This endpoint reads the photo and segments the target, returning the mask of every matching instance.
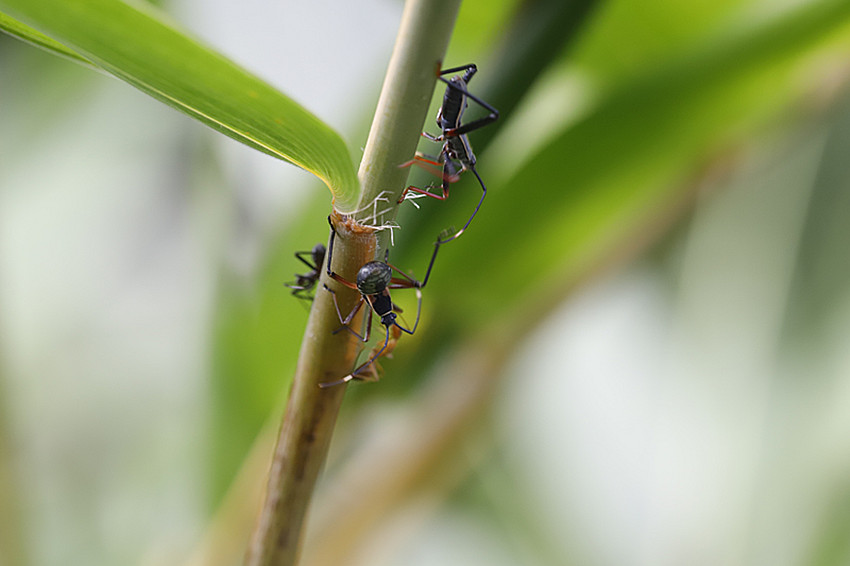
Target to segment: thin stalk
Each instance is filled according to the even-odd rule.
[[[337,332],[341,323],[332,297],[337,297],[340,310],[347,313],[358,301],[359,293],[327,278],[323,270],[321,282],[335,291],[335,295],[318,290],[308,322],[290,395],[274,453],[263,507],[246,555],[246,566],[294,565],[297,561],[304,522],[317,478],[326,458],[334,425],[345,391],[345,385],[321,389],[318,384],[339,379],[353,370],[361,344],[350,332]],[[380,226],[394,218],[408,172],[397,166],[413,157],[436,80],[435,72],[446,50],[459,6],[459,0],[409,0],[405,6],[398,36],[365,150],[359,174],[363,191],[357,211],[346,217],[335,211],[332,216],[337,233],[333,251],[333,271],[352,282],[359,268],[377,256],[375,229],[358,222],[370,219],[370,225]],[[350,324],[356,329],[360,320],[356,319]]]
[[[359,343],[347,332],[334,332],[340,325],[332,294],[319,291],[316,295],[306,329],[292,387],[272,460],[264,503],[248,549],[245,564],[253,566],[292,565],[296,562],[302,527],[318,474],[326,456],[332,432],[345,390],[344,386],[321,389],[318,384],[336,380],[350,372],[355,362]],[[339,236],[335,242],[334,269],[344,277],[352,278],[362,264],[374,258],[375,240],[373,231],[336,217],[336,225]],[[353,308],[358,297],[356,293],[340,291],[336,295],[340,309],[347,312]]]
[[[442,62],[460,5],[460,0],[411,0],[406,3],[399,31],[359,170],[362,192],[355,218],[359,220],[373,220],[379,226],[394,219],[409,171],[398,166],[413,158],[436,82],[436,74]],[[378,214],[373,214],[375,200],[384,198],[388,201],[379,201]]]

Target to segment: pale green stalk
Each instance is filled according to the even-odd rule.
[[[397,211],[397,202],[404,189],[409,170],[398,166],[413,158],[429,105],[433,95],[437,74],[447,47],[460,4],[460,0],[417,0],[407,2],[398,35],[359,170],[362,192],[354,218],[379,225],[394,219]],[[379,202],[377,219],[373,217],[373,203],[380,197],[388,200]]]
[[[264,504],[246,556],[247,566],[296,565],[306,515],[316,481],[327,454],[334,425],[345,391],[345,385],[321,389],[319,384],[336,380],[353,371],[360,342],[348,332],[336,332],[341,324],[332,298],[336,296],[341,312],[348,312],[360,298],[357,292],[329,279],[324,274],[319,285],[326,284],[337,293],[317,292],[304,337],[292,388],[274,455]],[[399,33],[365,150],[359,174],[363,190],[357,211],[350,218],[334,213],[337,236],[333,250],[333,270],[348,281],[354,280],[357,270],[376,255],[377,244],[374,231],[357,220],[377,227],[394,218],[408,171],[397,166],[413,157],[436,80],[436,72],[446,49],[459,6],[459,0],[409,0],[405,6]],[[377,202],[379,215],[371,205],[379,196],[387,200]],[[358,328],[356,319],[350,324]]]

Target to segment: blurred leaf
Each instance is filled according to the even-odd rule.
[[[829,496],[829,501],[825,502],[825,510],[821,518],[819,528],[814,535],[814,541],[810,548],[810,555],[800,562],[812,566],[840,566],[848,564],[850,560],[850,509],[850,491],[845,483],[833,486]]]
[[[758,2],[753,0],[696,0],[678,3],[643,3],[618,0],[605,2],[595,11],[593,21],[587,30],[585,39],[572,55],[571,62],[592,74],[594,83],[613,83],[664,65],[692,46],[708,41],[715,36],[728,36],[730,31],[734,33],[742,20],[752,19],[744,9]],[[760,10],[764,13],[775,11],[775,7]]]
[[[800,86],[794,75],[802,58],[850,21],[850,3],[833,0],[809,4],[732,42],[714,46],[622,87],[579,122],[567,128],[505,182],[490,180],[490,193],[477,218],[458,246],[477,251],[475,255],[461,255],[449,247],[443,254],[428,293],[444,299],[443,311],[462,314],[465,321],[484,321],[553,277],[562,280],[566,270],[577,273],[587,268],[585,262],[619,241],[655,212],[662,212],[678,197],[684,178],[708,156],[757,128],[799,94]],[[421,257],[444,221],[424,229],[417,244]],[[472,177],[451,198],[461,193],[478,198]],[[487,154],[479,159],[479,170],[486,180]]]
[[[342,210],[350,210],[358,198],[358,181],[348,150],[338,134],[298,104],[227,59],[188,37],[166,22],[166,18],[153,7],[143,5],[133,6],[114,0],[0,0],[0,8],[18,20],[59,41],[95,64],[163,102],[201,121],[211,127],[249,146],[310,171],[324,181],[334,196],[336,206]]]
[[[583,28],[589,17],[600,3],[596,0],[527,0],[520,3],[508,29],[501,37],[494,54],[490,58],[496,68],[485,76],[485,80],[477,85],[477,92],[505,116],[509,116],[540,75],[551,63],[562,55],[564,48],[574,40],[579,30]],[[472,136],[478,149],[484,149],[499,128],[489,127],[476,131]]]
[[[794,281],[789,302],[789,311],[785,330],[798,335],[801,339],[818,342],[820,334],[814,326],[824,321],[824,317],[847,296],[848,284],[850,280],[850,257],[847,253],[846,244],[850,239],[850,193],[847,189],[850,176],[850,162],[846,159],[850,148],[850,93],[845,93],[843,102],[828,117],[831,130],[826,143],[821,163],[815,179],[798,253]]]
[[[470,52],[479,53],[483,46],[491,42],[494,34],[499,34],[503,26],[508,25],[511,12],[524,0],[465,0],[461,5],[448,53],[444,66],[455,66],[467,63],[466,58]],[[463,60],[455,60],[460,56]]]

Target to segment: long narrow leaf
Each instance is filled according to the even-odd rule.
[[[77,62],[92,65],[92,63],[77,53],[58,42],[32,28],[12,18],[5,14],[0,13],[0,30],[12,36],[53,53],[73,60]]]
[[[14,34],[65,54],[57,45],[61,44],[79,55],[154,97],[247,145],[312,172],[326,183],[333,194],[337,208],[344,211],[353,207],[358,195],[358,180],[347,149],[341,138],[328,126],[295,102],[224,57],[177,30],[155,8],[145,5],[130,5],[118,0],[0,0],[0,9],[21,22]],[[56,40],[59,44],[45,42],[40,38]],[[27,26],[32,26],[39,34],[30,33]]]

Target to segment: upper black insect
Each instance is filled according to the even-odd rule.
[[[402,166],[429,164],[442,167],[441,194],[437,194],[412,186],[407,187],[401,195],[400,202],[404,200],[409,190],[441,200],[449,197],[449,184],[459,180],[460,174],[468,170],[472,171],[482,188],[481,198],[470,217],[461,229],[440,243],[444,243],[456,239],[465,231],[480,208],[487,191],[486,186],[475,168],[476,159],[467,136],[468,133],[485,126],[497,120],[499,116],[498,111],[489,104],[468,91],[468,84],[477,71],[475,63],[440,71],[438,79],[447,84],[441,107],[438,112],[436,122],[442,133],[436,136],[423,132],[423,137],[444,144],[436,161],[418,153],[415,158]],[[490,114],[465,124],[461,123],[469,98],[487,110]],[[447,79],[443,75],[460,72],[464,72]]]

